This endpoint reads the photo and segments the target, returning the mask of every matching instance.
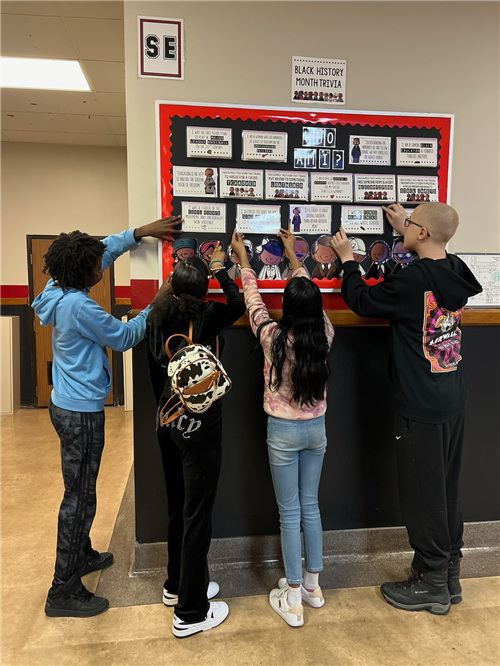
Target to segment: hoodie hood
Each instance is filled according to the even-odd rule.
[[[415,264],[413,270],[419,269],[424,273],[432,288],[433,293],[440,307],[452,311],[456,311],[464,307],[469,298],[482,292],[482,287],[466,264],[455,255],[447,254],[446,259],[437,260],[423,259]]]
[[[32,304],[32,306],[37,316],[40,318],[42,325],[54,325],[56,321],[55,315],[57,306],[67,293],[78,290],[72,289],[65,292],[58,286],[54,284],[53,280],[50,280],[43,292],[36,297]]]

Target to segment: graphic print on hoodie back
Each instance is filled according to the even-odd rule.
[[[424,295],[423,347],[425,357],[429,360],[433,373],[456,371],[458,364],[462,359],[461,353],[461,341],[462,335],[460,327],[462,308],[453,312],[440,306],[432,291],[426,291]]]

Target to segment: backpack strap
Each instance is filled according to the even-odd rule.
[[[193,321],[190,319],[188,337],[183,334],[173,334],[166,340],[165,345],[165,350],[167,354],[169,359],[171,359],[173,355],[169,348],[169,343],[172,338],[179,337],[183,338],[187,341],[188,345],[193,345]]]

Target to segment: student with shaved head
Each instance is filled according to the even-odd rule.
[[[409,611],[427,610],[435,614],[447,614],[451,604],[461,603],[462,599],[459,579],[463,526],[458,487],[464,435],[464,412],[467,393],[463,371],[460,322],[462,310],[470,297],[481,292],[481,287],[467,266],[457,257],[447,253],[446,246],[458,227],[458,215],[452,207],[442,203],[423,203],[408,218],[402,205],[394,204],[383,208],[391,225],[404,239],[405,248],[418,254],[420,261],[374,286],[368,286],[362,279],[350,244],[342,228],[331,241],[343,264],[342,296],[349,306],[357,315],[388,318],[391,324],[391,359],[396,419],[395,430],[401,508],[414,554],[411,575],[406,581],[382,584],[381,591],[386,601],[397,608]]]

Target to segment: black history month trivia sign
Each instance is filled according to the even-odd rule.
[[[346,60],[312,58],[297,56],[292,56],[292,71],[291,100],[297,102],[319,102],[334,105],[346,105]]]

